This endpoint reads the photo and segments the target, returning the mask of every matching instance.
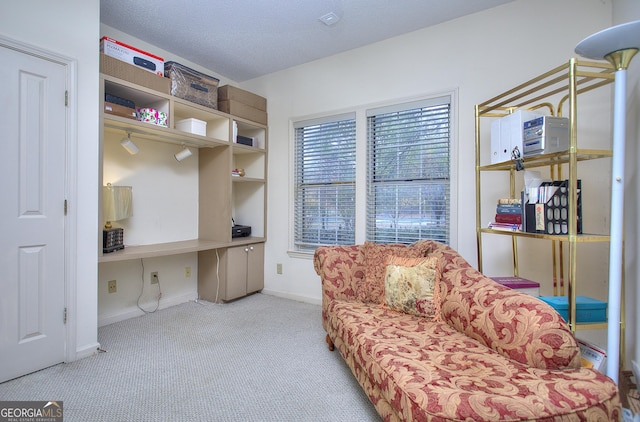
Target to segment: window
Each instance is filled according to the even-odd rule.
[[[321,245],[355,244],[355,194],[356,148],[355,113],[328,118],[303,121],[294,124],[294,152],[295,156],[294,242],[296,250],[312,250]]]
[[[370,241],[381,243],[408,243],[427,238],[449,244],[450,200],[450,97],[443,97],[434,99],[375,109],[367,112],[368,176],[366,238]]]

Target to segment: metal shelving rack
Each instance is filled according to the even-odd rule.
[[[577,98],[580,94],[596,89],[614,82],[614,67],[606,62],[584,61],[572,58],[568,62],[475,106],[476,193],[476,229],[479,272],[483,270],[482,237],[486,234],[510,236],[512,241],[514,277],[519,275],[518,264],[517,239],[521,237],[543,239],[551,241],[553,258],[553,281],[560,280],[560,285],[564,285],[564,266],[563,243],[568,243],[567,280],[568,314],[568,322],[572,331],[581,328],[593,329],[606,328],[607,323],[576,324],[576,286],[577,244],[583,242],[609,242],[609,235],[589,234],[577,234],[577,213],[570,212],[568,216],[568,235],[553,235],[534,233],[493,230],[482,226],[481,211],[481,176],[484,171],[507,171],[510,175],[510,198],[518,198],[515,191],[516,181],[516,164],[515,160],[487,165],[480,165],[481,123],[486,118],[498,118],[506,116],[519,108],[532,110],[547,108],[552,116],[563,117],[564,108],[568,107],[569,129],[569,150],[561,152],[522,158],[524,168],[548,167],[553,180],[568,179],[570,188],[568,207],[571,211],[577,208],[577,168],[580,161],[613,157],[611,150],[582,149],[578,148],[577,119]],[[554,295],[564,295],[564,291],[557,291],[558,283],[554,283]],[[568,167],[568,177],[562,177],[562,165]],[[556,106],[550,102],[555,100],[559,101]]]

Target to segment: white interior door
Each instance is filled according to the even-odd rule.
[[[2,231],[0,240],[0,382],[65,361],[65,233],[66,115],[65,97],[66,87],[66,65],[0,45],[0,134],[3,162],[0,166],[0,179],[3,204],[0,208]]]

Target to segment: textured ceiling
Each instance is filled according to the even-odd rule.
[[[369,44],[503,4],[514,0],[182,0],[155,0],[151,2],[128,0],[101,0],[101,23],[126,33],[206,68],[234,81],[240,82]],[[318,18],[330,12],[334,13],[341,19],[334,26],[325,26]]]

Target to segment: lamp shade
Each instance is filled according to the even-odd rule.
[[[104,220],[108,222],[121,220],[133,216],[132,203],[132,186],[114,186],[109,184],[103,187],[103,214]]]

